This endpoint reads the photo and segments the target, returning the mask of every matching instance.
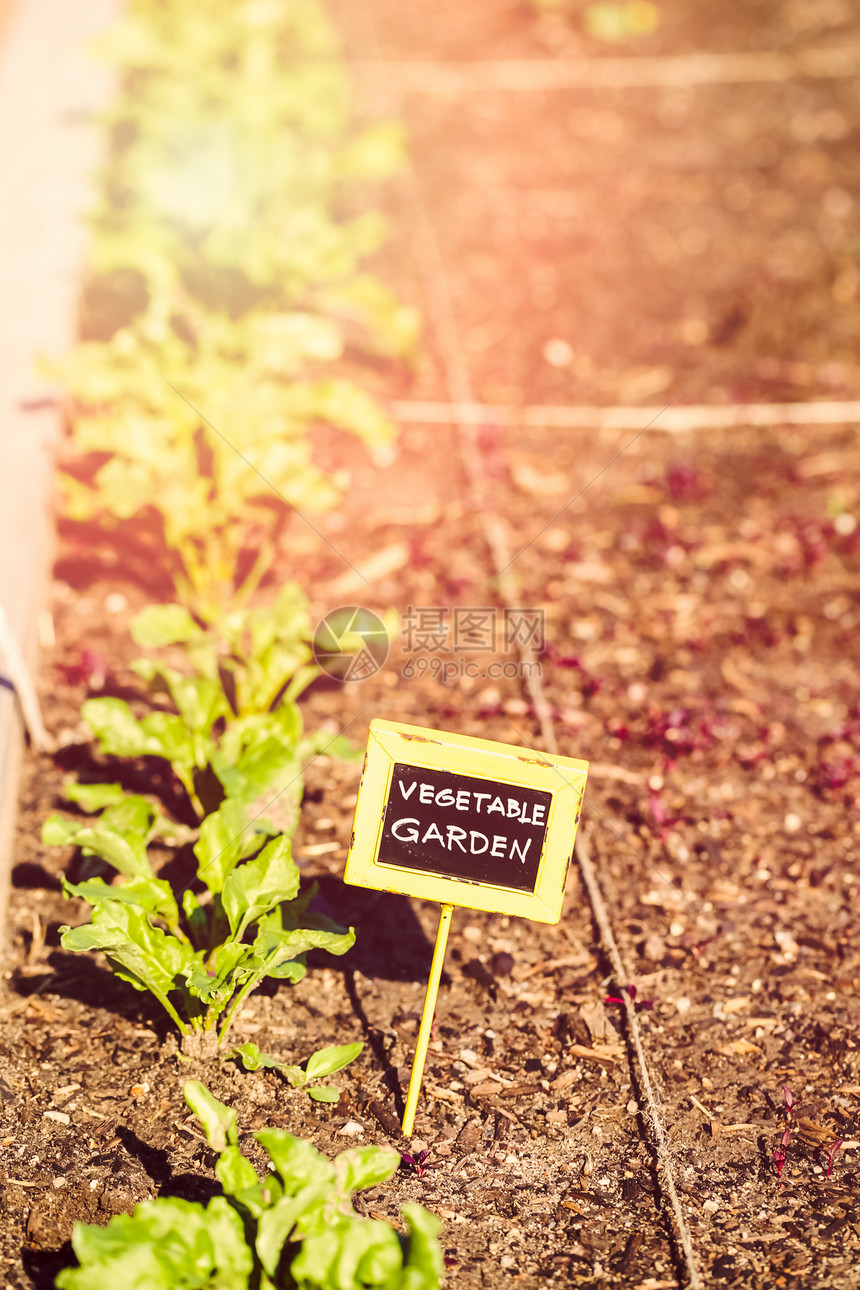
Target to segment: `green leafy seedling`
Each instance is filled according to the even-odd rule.
[[[329,1085],[311,1086],[312,1081],[329,1076],[342,1069],[356,1058],[362,1050],[364,1044],[358,1043],[328,1047],[317,1051],[308,1060],[304,1068],[287,1064],[269,1055],[261,1053],[255,1044],[246,1042],[225,1055],[239,1060],[245,1069],[252,1071],[262,1068],[270,1068],[279,1071],[294,1088],[306,1088],[309,1095],[315,1101],[333,1103],[338,1101],[339,1093],[337,1089]]]
[[[419,1205],[406,1205],[401,1212],[407,1230],[404,1236],[386,1222],[359,1216],[352,1205],[353,1194],[391,1179],[400,1164],[399,1152],[374,1146],[346,1150],[330,1162],[309,1143],[278,1129],[264,1129],[253,1135],[269,1157],[270,1168],[262,1182],[239,1148],[236,1112],[216,1100],[201,1081],[188,1081],[183,1088],[187,1103],[199,1119],[211,1147],[220,1155],[215,1171],[224,1193],[205,1206],[176,1199],[159,1199],[139,1205],[132,1216],[117,1216],[104,1228],[76,1223],[71,1242],[80,1267],[62,1270],[55,1283],[59,1290],[116,1290],[117,1285],[145,1287],[149,1290],[211,1290],[216,1286],[225,1290],[439,1290],[444,1262],[437,1238],[439,1220]]]
[[[358,755],[345,738],[321,731],[305,736],[298,697],[319,671],[310,661],[310,623],[305,596],[295,584],[286,584],[272,606],[234,611],[225,617],[218,632],[203,629],[182,605],[150,606],[131,623],[135,643],[152,651],[167,647],[185,656],[182,670],[149,656],[132,665],[157,700],[170,704],[138,718],[127,701],[112,696],[87,700],[81,708],[103,754],[120,758],[156,757],[168,763],[200,820],[230,797],[261,813],[271,811],[273,824],[290,833],[295,826],[302,790],[302,766],[309,758],[322,754],[353,759]],[[75,798],[86,809],[98,809],[100,790],[106,802],[116,801],[116,786],[92,786]]]
[[[354,931],[342,931],[326,918],[308,913],[311,892],[298,897],[299,873],[291,855],[289,838],[281,834],[269,839],[249,826],[242,805],[230,799],[204,820],[194,850],[197,866],[196,883],[178,896],[168,882],[155,876],[146,841],[153,835],[156,813],[150,803],[138,796],[108,808],[92,826],[54,816],[44,825],[43,838],[48,844],[79,845],[111,866],[121,878],[111,885],[99,877],[75,884],[63,879],[65,895],[84,899],[93,907],[89,924],[59,929],[63,948],[78,951],[101,950],[117,975],[137,989],[151,992],[181,1031],[184,1048],[194,1052],[219,1051],[236,1016],[251,992],[267,977],[297,982],[306,975],[305,954],[315,947],[340,956],[354,944]]]
[[[108,533],[130,524],[148,561],[153,520],[160,528],[177,597],[202,621],[215,625],[227,611],[247,602],[273,564],[292,516],[320,514],[338,504],[348,477],[316,464],[310,436],[319,424],[332,426],[377,451],[391,442],[395,427],[372,396],[334,371],[348,348],[409,361],[415,352],[418,318],[367,269],[387,234],[386,220],[367,205],[368,187],[385,180],[404,164],[403,129],[389,120],[358,128],[352,122],[348,76],[335,32],[316,0],[302,0],[299,19],[291,6],[236,2],[214,16],[206,8],[133,0],[127,17],[102,47],[130,85],[108,117],[115,145],[93,218],[91,334],[57,369],[69,392],[74,457],[64,477],[66,515],[73,520],[101,523]]]

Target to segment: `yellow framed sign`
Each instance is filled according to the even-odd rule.
[[[525,917],[535,921],[557,923],[561,916],[564,887],[583,801],[588,762],[490,741],[376,719],[371,723],[345,874],[346,883],[477,909]]]

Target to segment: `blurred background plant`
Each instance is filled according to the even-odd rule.
[[[584,5],[576,0],[531,0],[533,7],[541,13],[561,15],[575,21],[589,37],[598,41],[618,43],[656,31],[659,25],[659,8],[649,0],[624,0],[620,2],[605,0]]]
[[[56,367],[67,388],[72,450],[63,480],[65,517],[112,532],[132,520],[136,539],[154,544],[180,599],[200,621],[212,624],[250,599],[271,566],[291,510],[315,516],[335,506],[347,481],[314,463],[309,431],[322,423],[359,438],[371,451],[390,444],[395,429],[374,399],[353,379],[334,373],[337,365],[412,359],[418,332],[416,311],[400,302],[366,266],[386,237],[386,221],[369,203],[370,188],[395,172],[404,160],[403,132],[397,122],[383,121],[359,128],[352,120],[349,83],[334,31],[316,0],[234,0],[218,8],[134,0],[128,15],[102,47],[123,76],[124,91],[109,116],[110,155],[93,218],[91,274],[82,305],[81,344]]]

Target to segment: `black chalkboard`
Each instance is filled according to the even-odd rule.
[[[488,884],[523,892],[534,892],[544,843],[552,796],[550,792],[437,769],[394,762],[390,781],[377,863],[442,875],[466,882]]]

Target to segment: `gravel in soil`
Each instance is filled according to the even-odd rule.
[[[860,1225],[854,1170],[860,1074],[857,1039],[860,716],[856,654],[860,454],[855,429],[728,431],[678,439],[649,430],[571,506],[570,501],[631,438],[489,427],[482,436],[484,462],[520,578],[521,603],[545,608],[547,645],[541,663],[562,752],[592,760],[584,819],[630,979],[612,981],[575,873],[558,928],[457,911],[412,1149],[426,1145],[436,1166],[420,1178],[406,1170],[360,1203],[393,1219],[404,1200],[419,1199],[442,1215],[451,1285],[675,1286],[679,1275],[616,997],[635,985],[642,1035],[669,1135],[681,1201],[708,1285],[852,1288]],[[514,404],[616,398],[657,399],[655,368],[666,368],[670,394],[694,371],[703,386],[759,399],[856,389],[849,347],[859,319],[853,294],[833,294],[860,175],[831,129],[802,144],[790,122],[802,111],[857,117],[848,84],[696,91],[674,133],[641,101],[600,99],[599,174],[564,139],[587,110],[580,99],[489,105],[500,142],[516,110],[522,126],[476,176],[465,106],[417,107],[416,156],[444,247],[476,389]],[[248,1152],[253,1128],[276,1123],[332,1152],[357,1142],[400,1141],[398,1126],[439,910],[435,906],[341,886],[359,768],[322,759],[311,765],[295,853],[325,908],[358,931],[347,959],[317,963],[301,985],[260,989],[243,1016],[240,1035],[296,1061],[324,1044],[366,1040],[361,1059],[338,1077],[342,1100],[326,1108],[287,1088],[276,1074],[185,1066],[155,1007],[115,980],[99,960],[62,951],[56,929],[84,912],[60,897],[59,872],[73,860],[37,840],[69,768],[93,766],[78,712],[86,692],[135,692],[126,622],[149,594],[63,536],[52,602],[57,644],[45,653],[41,687],[47,723],[64,746],[55,760],[29,758],[22,792],[0,1050],[1,1252],[9,1287],[48,1286],[65,1260],[74,1219],[102,1222],[153,1194],[212,1195],[212,1157],[181,1097],[182,1080],[196,1074],[237,1108]],[[325,521],[324,535],[372,577],[373,594],[325,547],[292,528],[277,579],[300,569],[318,614],[353,597],[376,608],[488,605],[489,562],[448,428],[407,427],[395,460],[383,469],[346,458],[353,482],[342,512]],[[539,726],[516,676],[490,674],[503,655],[469,654],[478,675],[461,675],[457,655],[414,654],[397,641],[386,669],[358,686],[315,685],[306,700],[306,721],[362,739],[373,715],[529,745]],[[755,265],[779,246],[779,219],[800,230],[828,217],[835,240],[810,256],[785,252],[787,279],[767,269],[769,296],[722,344],[713,332]],[[760,13],[802,34],[803,5],[727,6],[735,48],[758,47],[744,24]],[[462,48],[470,14],[447,6],[426,38],[435,54]],[[445,395],[432,345],[412,388],[405,373],[390,375],[393,394]],[[775,140],[774,167],[741,172],[736,139]],[[701,254],[682,250],[684,183],[709,239]],[[784,1084],[802,1106],[781,1178],[772,1161],[785,1125]],[[593,363],[558,369],[542,357],[548,340],[563,339]],[[533,31],[520,10],[498,52],[532,49]],[[603,249],[576,257],[563,219],[589,227]],[[743,218],[713,196],[739,182],[751,187]],[[392,43],[411,18],[378,2],[380,27]],[[572,191],[582,203],[567,217],[531,195]],[[600,175],[624,218],[599,220]],[[648,249],[649,219],[685,258]],[[103,677],[75,667],[86,648],[103,655]],[[670,330],[686,317],[706,321],[697,341]],[[528,294],[539,279],[554,298],[543,313]],[[519,218],[530,202],[540,217],[539,237]],[[636,327],[642,300],[653,304],[648,327]],[[529,138],[558,139],[543,159]],[[150,766],[138,766],[139,782],[157,790]],[[843,1138],[828,1176],[825,1147]],[[806,178],[785,189],[789,162]],[[786,214],[764,199],[773,182]],[[842,365],[827,385],[827,356]]]

